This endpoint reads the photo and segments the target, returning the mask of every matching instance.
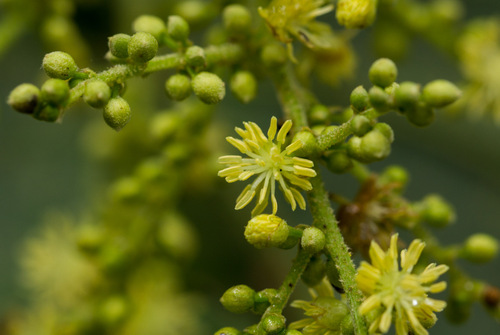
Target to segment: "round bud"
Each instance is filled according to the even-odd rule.
[[[111,90],[109,86],[105,82],[101,80],[93,80],[86,83],[84,92],[83,96],[83,100],[89,105],[94,108],[103,108],[108,102],[111,96]]]
[[[192,46],[188,48],[187,49],[185,53],[186,64],[189,66],[194,67],[205,67],[206,65],[206,57],[204,49],[198,46]]]
[[[57,107],[52,105],[47,105],[40,109],[36,109],[33,114],[34,118],[42,121],[53,122],[57,121],[60,115],[61,110]]]
[[[194,25],[201,25],[211,19],[216,15],[219,7],[212,2],[196,0],[184,0],[177,3],[174,12],[186,20],[189,24]]]
[[[126,34],[120,33],[121,34],[116,34],[108,38],[108,46],[111,53],[114,56],[121,59],[126,58],[129,56],[128,51],[128,45],[131,38],[132,37]]]
[[[394,62],[387,58],[380,58],[374,62],[371,66],[369,70],[369,78],[372,83],[377,86],[384,87],[390,86],[396,79],[398,71],[396,66]]]
[[[232,4],[225,7],[223,11],[223,20],[224,26],[229,32],[234,33],[243,33],[247,31],[250,27],[252,22],[252,18],[250,13],[248,9],[244,6],[239,4]]]
[[[372,107],[379,111],[386,111],[389,109],[390,105],[390,95],[383,89],[377,86],[373,86],[369,91],[369,100]]]
[[[375,18],[376,12],[376,6],[377,2],[372,0],[339,0],[337,3],[336,17],[339,24],[348,28],[352,29],[356,29],[364,28],[372,24]]]
[[[131,117],[131,110],[129,105],[126,100],[119,96],[118,97],[110,99],[104,108],[103,116],[106,123],[112,128],[117,131],[119,131],[130,121]]]
[[[41,96],[42,100],[56,106],[63,106],[67,101],[69,97],[70,91],[67,81],[60,79],[51,78],[44,83],[41,88]]]
[[[415,109],[407,110],[405,114],[409,122],[416,126],[420,127],[424,127],[430,125],[434,121],[435,117],[435,110],[424,103],[420,102]]]
[[[145,32],[150,34],[154,36],[158,42],[162,40],[162,36],[166,31],[166,27],[164,21],[160,18],[156,16],[148,15],[141,15],[135,19],[132,26],[135,32]]]
[[[350,125],[351,129],[356,136],[362,136],[372,129],[371,121],[368,118],[362,115],[357,115],[351,120]]]
[[[452,83],[446,80],[434,80],[424,86],[422,93],[422,98],[425,103],[430,106],[438,108],[444,107],[456,101],[461,95],[461,91]]]
[[[394,96],[396,106],[402,111],[412,110],[416,108],[420,97],[420,85],[416,83],[412,82],[403,82],[396,88]]]
[[[176,41],[183,42],[187,40],[189,36],[190,32],[190,28],[188,23],[185,19],[180,16],[174,15],[168,16],[167,27],[167,32],[170,37]]]
[[[216,335],[241,335],[242,333],[238,330],[236,328],[230,327],[225,327],[221,329],[220,329],[213,334]]]
[[[141,191],[141,186],[140,182],[137,178],[129,177],[124,177],[114,182],[110,189],[110,194],[113,201],[120,202],[128,202],[137,200],[141,195],[142,189]]]
[[[224,307],[226,309],[231,312],[241,314],[249,311],[253,308],[254,304],[255,295],[256,295],[255,291],[249,287],[245,285],[238,285],[230,288],[226,291],[220,299],[220,301]]]
[[[400,166],[393,165],[386,168],[383,172],[378,178],[378,182],[383,185],[392,184],[396,184],[398,185],[397,189],[400,190],[408,183],[409,177],[407,170]]]
[[[190,96],[191,92],[191,81],[189,77],[185,75],[181,74],[175,74],[168,78],[165,84],[165,89],[167,96],[171,99],[175,101],[181,101],[185,99]]]
[[[220,102],[224,98],[225,94],[225,85],[223,81],[215,74],[207,72],[201,72],[193,78],[191,84],[192,88],[195,94],[200,100],[206,104],[216,104]]]
[[[313,287],[319,284],[324,277],[326,273],[326,266],[324,261],[319,257],[314,257],[314,255],[301,276],[302,281],[308,286]]]
[[[153,58],[156,54],[158,50],[158,42],[154,36],[149,33],[143,32],[136,32],[131,38],[128,44],[128,52],[130,59],[134,62],[139,63],[143,63],[147,62]]]
[[[350,98],[350,102],[352,107],[354,111],[359,112],[363,111],[369,107],[369,98],[368,93],[365,88],[361,85],[357,87],[351,92]]]
[[[455,213],[453,209],[449,203],[444,200],[440,195],[432,194],[425,197],[420,205],[420,214],[422,219],[430,225],[436,227],[444,227],[452,223],[455,219]]]
[[[343,320],[345,316],[349,314],[349,308],[341,301],[333,297],[325,296],[320,296],[314,300],[314,304],[324,310],[325,312],[316,319],[316,322],[326,328],[331,329],[339,329],[340,325]]]
[[[238,71],[231,77],[230,84],[231,90],[238,100],[239,100],[243,103],[248,103],[255,98],[257,91],[257,82],[254,76],[251,72],[247,71]]]
[[[32,114],[35,110],[37,106],[40,99],[40,91],[35,85],[27,83],[23,83],[14,88],[9,95],[7,102],[13,109],[21,113]]]
[[[330,112],[328,108],[324,105],[318,104],[314,105],[313,105],[309,111],[309,120],[311,124],[325,124],[328,120],[330,116]]]
[[[386,123],[380,122],[381,123],[377,123],[373,128],[374,131],[377,131],[383,134],[389,141],[391,144],[394,140],[394,132],[391,126],[390,125]]]
[[[298,140],[302,143],[302,147],[295,152],[297,156],[306,157],[313,155],[316,151],[317,147],[317,142],[316,138],[312,132],[307,130],[303,130],[298,132],[293,136],[292,143],[293,143]]]
[[[369,163],[381,160],[385,158],[389,155],[391,150],[391,146],[389,140],[380,132],[373,130],[365,134],[362,138],[355,136],[351,137],[351,138],[348,142],[348,154],[352,157],[364,163]]]
[[[277,247],[288,239],[289,229],[286,221],[277,216],[270,214],[262,214],[252,218],[248,223],[248,224],[245,228],[244,234],[247,241],[254,246],[259,249],[267,247]]]
[[[84,224],[79,226],[77,233],[77,237],[76,241],[78,249],[88,254],[94,254],[102,246],[105,241],[105,236],[103,230],[100,226],[92,224]]]
[[[347,172],[353,165],[351,158],[347,154],[344,150],[336,150],[327,155],[327,168],[331,171],[339,174]]]
[[[260,54],[260,58],[263,64],[268,67],[275,67],[280,66],[286,63],[287,59],[287,54],[285,49],[278,43],[271,43],[265,45],[262,49]]]
[[[45,72],[49,77],[54,78],[62,79],[66,80],[74,76],[74,74],[79,70],[73,58],[67,53],[59,51],[55,51],[47,54],[44,56],[42,66]]]
[[[498,240],[487,234],[478,233],[471,236],[467,239],[465,243],[461,252],[461,256],[466,259],[472,262],[477,263],[483,263],[491,261],[497,254],[499,246]]]
[[[266,334],[271,335],[279,334],[280,332],[284,330],[286,322],[286,320],[284,316],[280,314],[272,313],[268,315],[261,321],[262,327]]]
[[[319,229],[315,227],[309,227],[304,229],[303,234],[301,240],[301,247],[308,252],[314,254],[320,252],[325,246],[326,242],[326,238],[324,233]]]

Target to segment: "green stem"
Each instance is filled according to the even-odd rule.
[[[311,179],[312,189],[308,194],[308,198],[310,205],[314,221],[314,226],[324,230],[327,240],[326,248],[331,257],[335,262],[338,269],[340,278],[349,304],[355,332],[358,335],[368,334],[365,322],[359,313],[359,306],[363,298],[361,293],[357,287],[355,279],[356,270],[352,261],[351,255],[340,231],[337,221],[330,204],[327,191],[326,191],[316,162],[316,168],[317,176]],[[295,131],[308,126],[305,105],[300,99],[303,91],[295,80],[291,69],[287,68],[282,70],[274,79],[275,83],[281,103],[286,114],[294,121]],[[349,122],[340,127],[346,128],[343,133],[351,133]]]

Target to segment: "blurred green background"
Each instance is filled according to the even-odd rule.
[[[35,231],[48,211],[58,209],[79,217],[96,201],[92,197],[98,184],[107,180],[100,165],[89,158],[84,149],[82,132],[88,124],[101,119],[100,113],[80,105],[69,110],[62,124],[46,124],[14,112],[3,101],[0,105],[0,257],[0,314],[7,313],[11,308],[25,304],[30,300],[20,282],[18,263],[21,243]],[[382,120],[392,125],[396,138],[391,156],[385,161],[372,165],[373,170],[378,171],[389,164],[401,164],[410,171],[411,179],[406,195],[410,200],[417,200],[429,193],[439,193],[455,206],[457,216],[455,225],[436,234],[446,243],[458,243],[474,232],[486,232],[500,239],[500,127],[487,118],[472,122],[465,117],[452,117],[438,114],[437,121],[428,128],[420,129],[413,127],[403,118],[392,116]],[[203,239],[201,254],[211,262],[227,262],[226,270],[230,275],[220,271],[220,292],[201,292],[212,298],[213,316],[225,320],[243,320],[243,317],[229,315],[216,301],[226,287],[244,282],[271,286],[279,284],[279,274],[276,282],[268,283],[258,274],[273,271],[278,260],[268,255],[287,258],[293,254],[267,251],[255,251],[245,244],[242,234],[243,226],[225,227],[235,236],[233,242],[225,244],[215,241],[213,231],[219,229],[216,222],[209,222],[211,215],[204,215],[204,222],[198,227],[204,236],[212,239]],[[91,47],[89,63],[80,65],[100,70],[106,67],[102,57],[106,50],[107,37],[118,32],[130,33],[130,22],[140,14],[168,15],[168,2],[155,0],[129,1],[124,0],[104,1],[77,1],[75,17],[78,27]],[[0,98],[5,101],[11,89],[20,83],[31,82],[39,85],[45,78],[40,66],[45,53],[51,51],[40,40],[36,27],[30,27],[11,44],[0,57]],[[407,58],[399,62],[399,81],[408,80],[424,83],[436,78],[445,78],[457,82],[461,80],[455,61],[437,51],[424,41],[417,38]],[[230,96],[217,108],[216,119],[230,128],[248,119],[266,125],[270,115],[280,115],[276,98],[270,94],[270,83],[263,83],[259,90],[260,98],[244,107]],[[333,91],[323,88],[320,94],[326,104],[347,104],[349,91],[359,84],[368,84],[367,69],[376,57],[370,45],[372,36],[369,28],[354,39],[359,59],[356,79]],[[500,327],[477,306],[470,321],[458,327],[440,321],[432,331],[436,334],[468,334],[475,332],[486,334],[498,334]],[[170,104],[162,94],[164,75],[156,75],[146,81],[135,79],[129,90],[145,85],[151,90],[150,94],[135,98],[132,107],[138,113],[141,108],[162,109]],[[467,18],[500,15],[500,3],[496,0],[471,0],[463,2],[467,10]],[[485,266],[462,264],[469,272],[496,285],[500,285],[500,258]],[[352,179],[336,175],[328,179],[328,188],[349,196],[354,193]],[[242,269],[247,264],[247,269],[237,273],[230,267],[236,264]],[[113,132],[101,121],[102,132]],[[307,213],[296,220],[307,220]],[[227,192],[237,192],[239,185]],[[0,12],[0,23],[5,14]],[[231,255],[226,261],[223,255]],[[252,272],[253,278],[246,278]]]

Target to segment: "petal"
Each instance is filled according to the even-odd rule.
[[[277,142],[284,143],[286,138],[287,133],[288,133],[291,128],[293,123],[292,122],[291,120],[287,120],[283,125],[279,131],[277,137]]]
[[[241,156],[235,155],[225,155],[227,156],[222,156],[218,158],[218,163],[223,164],[241,164],[243,160]]]
[[[271,120],[267,135],[268,135],[268,140],[271,141],[273,140],[276,134],[277,130],[277,118],[273,116],[271,119]]]
[[[312,168],[314,165],[313,161],[311,161],[311,160],[298,157],[292,157],[294,165],[299,165],[305,167]]]
[[[425,243],[417,239],[413,240],[408,249],[407,252],[401,253],[401,264],[403,271],[408,272],[412,271],[414,266],[418,261],[422,252],[425,247]]]
[[[250,189],[245,188],[245,189],[240,195],[237,200],[235,208],[237,210],[244,208],[245,206],[249,204],[254,197],[256,192],[253,189],[249,188]]]
[[[316,175],[316,171],[312,169],[303,167],[298,165],[294,165],[293,168],[294,168],[294,172],[296,175],[308,177],[315,177]]]
[[[294,188],[290,188],[291,191],[300,208],[303,210],[307,209],[306,208],[306,203],[304,198],[300,192],[296,189]]]
[[[296,140],[285,148],[285,154],[288,155],[303,147],[303,143],[299,140]]]
[[[381,301],[378,295],[372,295],[362,302],[362,303],[359,308],[359,313],[363,315],[364,315],[377,308],[381,305]]]
[[[250,150],[245,143],[241,140],[239,140],[229,136],[230,137],[226,137],[226,140],[232,145],[237,148],[240,152],[245,153],[246,153]]]

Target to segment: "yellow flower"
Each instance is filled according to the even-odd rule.
[[[421,274],[412,274],[414,266],[417,262],[426,244],[419,240],[414,240],[409,247],[401,252],[401,271],[398,265],[397,233],[392,236],[389,248],[385,253],[376,242],[372,242],[369,252],[372,264],[363,261],[356,276],[358,286],[367,297],[360,307],[361,314],[375,317],[369,328],[369,333],[387,333],[394,317],[397,335],[407,335],[410,327],[414,334],[421,335],[429,334],[426,329],[433,325],[437,319],[434,313],[442,311],[447,305],[444,301],[429,298],[427,293],[437,293],[443,291],[446,287],[446,282],[433,283],[437,278],[448,270],[448,266],[444,265],[429,264]]]
[[[293,125],[291,120],[286,121],[277,134],[277,119],[273,116],[266,137],[259,126],[252,122],[244,122],[245,130],[235,127],[236,132],[241,136],[242,140],[227,136],[226,140],[249,158],[234,155],[219,157],[219,163],[229,166],[217,174],[228,182],[244,181],[255,175],[256,179],[244,189],[237,199],[235,209],[238,210],[243,208],[251,202],[253,198],[257,195],[257,204],[252,212],[252,216],[260,214],[267,207],[269,195],[272,202],[273,210],[272,215],[277,213],[277,201],[275,195],[275,185],[277,181],[287,200],[291,205],[293,211],[298,203],[300,208],[305,209],[306,205],[305,200],[298,190],[301,189],[307,191],[312,190],[312,185],[306,178],[316,176],[316,172],[311,168],[314,166],[313,162],[307,159],[291,156],[292,153],[302,147],[302,142],[297,140],[282,150],[287,134]]]

